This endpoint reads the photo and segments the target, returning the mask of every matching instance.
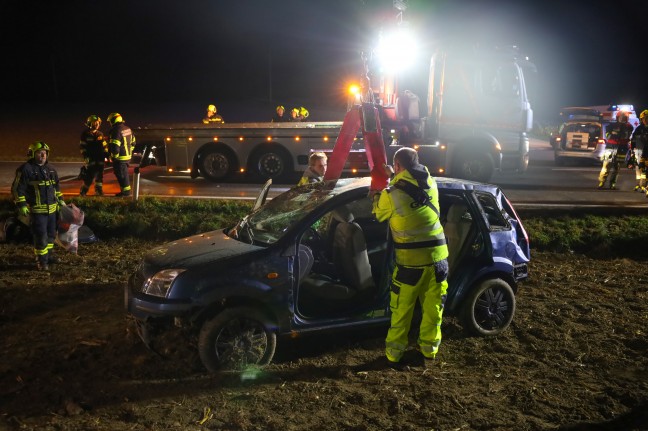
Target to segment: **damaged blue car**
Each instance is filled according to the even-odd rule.
[[[390,325],[389,284],[393,263],[393,246],[389,239],[387,222],[380,223],[373,217],[371,200],[367,196],[371,178],[346,178],[293,188],[265,203],[269,182],[264,188],[252,211],[234,226],[170,242],[150,251],[130,278],[125,289],[126,308],[135,321],[141,337],[149,347],[162,331],[178,325],[195,337],[202,362],[208,370],[239,370],[251,366],[263,366],[271,362],[279,339],[321,331],[342,331],[374,325]],[[441,216],[449,248],[449,284],[444,316],[458,316],[465,330],[477,335],[490,336],[499,334],[509,326],[515,314],[517,284],[528,277],[529,241],[521,221],[508,200],[497,186],[446,178],[437,178]]]

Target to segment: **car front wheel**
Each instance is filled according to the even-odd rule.
[[[269,321],[256,309],[248,307],[237,307],[224,310],[213,318],[205,323],[200,331],[198,348],[201,359],[206,368],[211,372],[222,371],[240,371],[252,366],[263,366],[269,364],[273,357],[276,347],[276,335],[271,329]]]
[[[510,285],[502,279],[488,279],[480,283],[478,287],[471,292],[467,298],[462,308],[462,323],[465,329],[477,335],[488,336],[492,336],[497,335],[504,331],[510,324],[513,318],[516,308],[514,292]]]

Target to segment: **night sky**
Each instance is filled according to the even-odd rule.
[[[346,84],[357,75],[359,52],[367,49],[381,27],[395,18],[391,0],[198,0],[169,1],[129,0],[61,0],[55,1],[5,0],[0,4],[0,24],[2,56],[0,102],[155,102],[229,100],[316,100],[322,103],[340,103]],[[619,0],[604,2],[551,0],[539,2],[476,0],[411,0],[404,16],[425,43],[440,39],[463,39],[484,44],[517,44],[537,66],[537,74],[528,77],[534,108],[539,115],[548,115],[567,105],[597,105],[611,103],[634,103],[638,110],[648,107],[648,68],[642,63],[640,35],[646,8],[640,0]],[[419,76],[425,76],[428,58],[419,63]],[[422,43],[424,51],[432,44]]]

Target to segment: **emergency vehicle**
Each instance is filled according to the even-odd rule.
[[[568,160],[589,160],[600,163],[605,152],[606,146],[606,130],[609,125],[615,123],[620,112],[628,114],[628,123],[635,128],[639,125],[639,120],[636,115],[633,105],[625,104],[617,105],[600,105],[580,107],[564,107],[560,113],[564,120],[557,133],[550,137],[550,142],[554,150],[554,161],[557,166],[561,166]]]
[[[620,104],[618,105],[614,105],[600,106],[605,109],[600,109],[602,117],[602,122],[615,122],[619,113],[624,111],[628,116],[628,124],[632,125],[634,129],[641,123],[635,112],[633,104]],[[595,106],[591,108],[599,108]]]

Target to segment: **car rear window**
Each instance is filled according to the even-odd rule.
[[[564,127],[563,132],[566,133],[587,133],[591,137],[601,137],[601,125],[589,124],[578,123],[576,124],[569,124]]]
[[[485,214],[491,229],[510,229],[510,226],[507,220],[503,215],[500,210],[494,196],[488,193],[476,193],[476,196],[484,214]]]

